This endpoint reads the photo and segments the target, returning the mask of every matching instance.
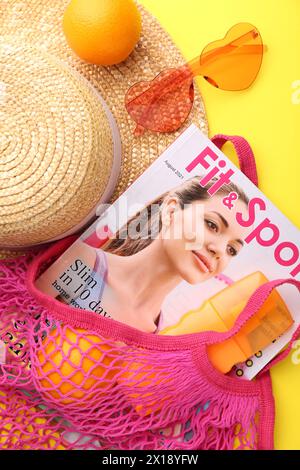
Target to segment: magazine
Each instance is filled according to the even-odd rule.
[[[148,333],[173,335],[212,330],[225,331],[231,328],[253,292],[263,283],[280,278],[300,278],[300,232],[265,196],[196,126],[192,125],[175,141],[113,205],[101,205],[98,209],[98,218],[76,241],[69,249],[40,276],[36,283],[40,290],[73,307],[92,311]],[[221,363],[225,371],[245,379],[252,379],[289,341],[300,322],[299,295],[291,286],[282,286],[274,292],[258,316],[246,324],[244,330],[234,340],[211,352],[216,364]]]

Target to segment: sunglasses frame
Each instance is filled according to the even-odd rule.
[[[169,68],[162,71],[151,82],[138,82],[131,87],[127,92],[125,96],[125,106],[130,116],[137,124],[134,134],[141,135],[147,130],[154,132],[173,132],[179,129],[184,123],[190,114],[193,104],[193,79],[198,76],[202,76],[210,84],[225,91],[241,91],[249,88],[256,79],[261,67],[263,59],[263,55],[267,48],[263,43],[260,33],[256,27],[249,23],[238,23],[230,28],[221,40],[214,41],[205,46],[200,55],[187,63],[177,68]],[[213,77],[208,76],[205,72],[205,68],[210,64],[218,60],[218,57],[225,57],[227,53],[237,50],[238,47],[244,55],[258,54],[262,57],[256,72],[247,86],[232,89],[220,87]],[[189,97],[191,101],[190,110],[187,99],[185,109],[182,113],[182,117],[174,127],[166,127],[159,130],[152,125],[146,125],[146,119],[153,114],[155,109],[155,103],[174,90],[178,90],[180,86],[184,86],[189,93]],[[249,30],[231,41],[227,44],[224,44],[224,40],[235,28],[243,26],[248,26]],[[260,44],[247,44],[256,37],[260,37]],[[211,46],[218,43],[222,45],[207,52],[204,51]],[[137,94],[134,93],[140,86],[141,92]],[[157,124],[162,126],[162,121],[156,120]],[[147,103],[147,105],[143,105],[143,101]],[[189,87],[184,85],[189,83]]]

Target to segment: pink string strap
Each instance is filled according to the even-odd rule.
[[[253,152],[249,144],[243,137],[237,136],[227,136],[222,134],[218,134],[210,140],[215,144],[220,150],[226,142],[231,142],[234,146],[236,152],[238,156],[241,170],[257,187],[258,185],[258,178],[256,166],[255,159]]]

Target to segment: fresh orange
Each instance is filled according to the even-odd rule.
[[[65,328],[64,337],[56,330],[53,330],[46,338],[43,342],[43,348],[37,352],[38,364],[36,367],[36,371],[40,378],[40,382],[46,393],[57,400],[62,404],[78,404],[85,403],[91,400],[100,393],[108,390],[114,384],[113,377],[117,373],[116,360],[116,355],[111,352],[111,347],[96,336],[88,333],[84,330],[80,329],[73,329]],[[110,365],[114,360],[114,366],[110,370]]]
[[[90,63],[107,66],[116,64],[125,60],[133,50],[141,35],[141,16],[134,0],[72,0],[65,11],[63,21],[63,29],[69,45],[80,58]]]

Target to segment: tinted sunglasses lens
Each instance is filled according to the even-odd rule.
[[[232,91],[243,90],[249,87],[255,80],[259,72],[262,63],[263,55],[263,44],[261,36],[259,32],[253,25],[246,23],[240,23],[229,30],[224,39],[209,44],[203,51],[200,59],[201,69],[204,77],[213,85],[221,89]]]
[[[177,69],[171,69],[161,72],[152,82],[140,82],[130,88],[125,97],[125,104],[127,111],[138,126],[139,129],[143,128],[155,132],[172,132],[180,128],[187,118],[193,105],[194,96],[193,89],[193,77],[187,66]]]

